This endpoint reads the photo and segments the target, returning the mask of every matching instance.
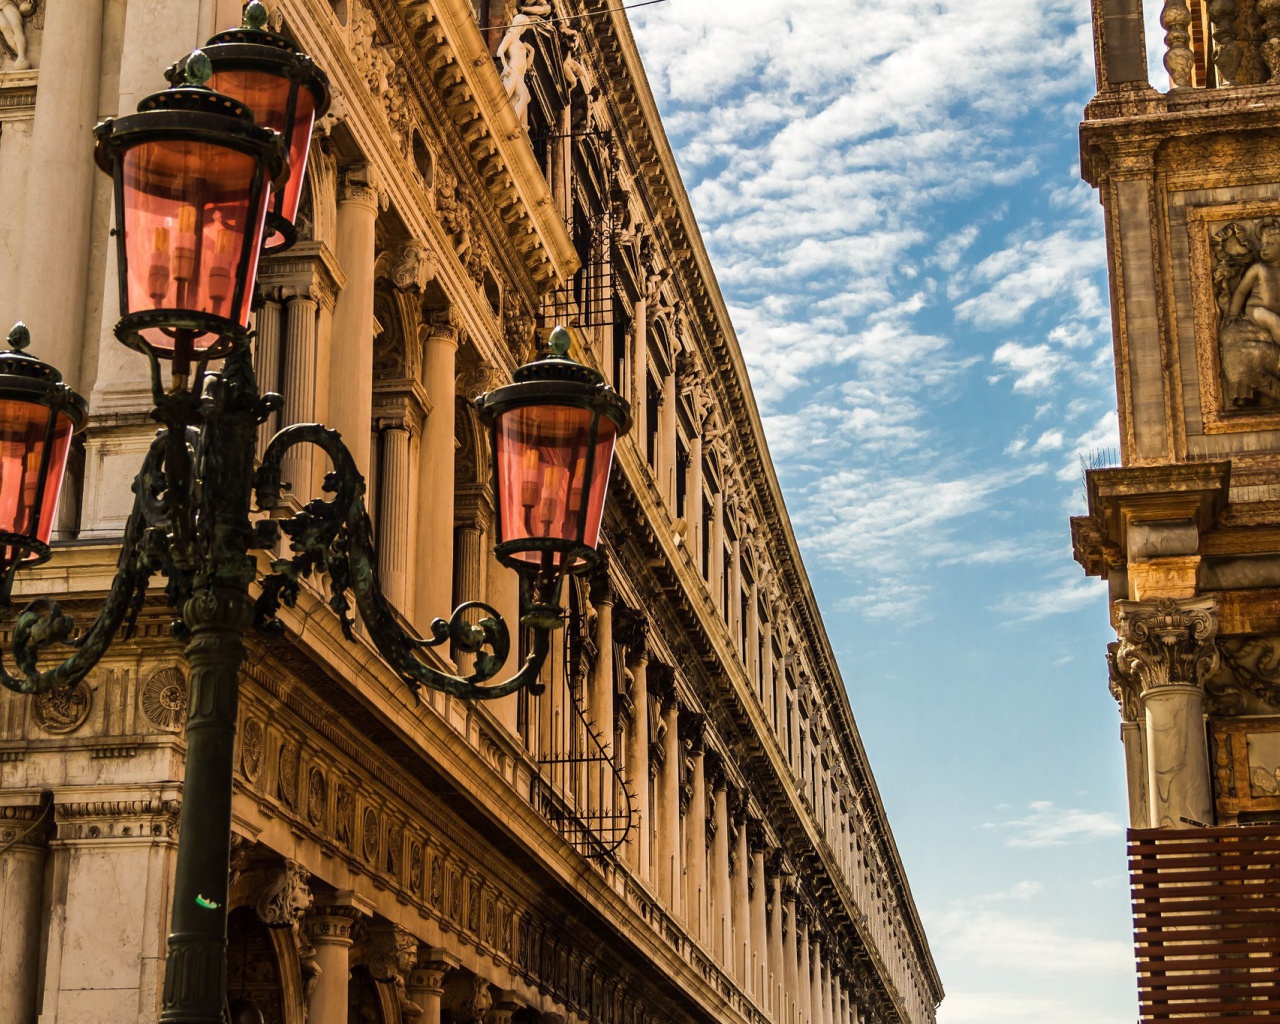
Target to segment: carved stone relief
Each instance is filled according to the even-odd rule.
[[[309,772],[307,814],[308,818],[312,824],[324,830],[327,816],[327,803],[328,785],[324,774],[320,767],[314,765]]]
[[[1224,411],[1280,407],[1280,216],[1233,220],[1210,230],[1213,288],[1218,320],[1218,338],[1224,394]]]
[[[1212,597],[1186,600],[1161,599],[1155,602],[1117,601],[1117,629],[1120,639],[1114,651],[1113,660],[1116,672],[1125,679],[1136,679],[1144,692],[1163,686],[1176,685],[1201,685],[1217,670],[1218,652],[1214,643],[1217,621]]]
[[[43,28],[43,7],[35,0],[0,0],[0,51],[8,60],[6,70],[21,71],[33,69],[32,32]]]
[[[244,725],[241,738],[241,768],[249,782],[256,783],[260,777],[264,751],[264,732],[262,723],[255,719],[248,719]]]
[[[91,708],[92,694],[85,681],[81,680],[73,687],[60,687],[35,697],[32,703],[32,713],[41,728],[46,732],[57,735],[69,734],[80,728],[87,719]]]
[[[281,747],[280,751],[278,775],[278,795],[290,809],[297,809],[299,791],[300,751],[296,744],[287,740]]]
[[[1221,639],[1217,643],[1220,659],[1219,668],[1206,683],[1209,713],[1222,715],[1273,714],[1280,709],[1280,636],[1261,637],[1233,637]]]
[[[379,842],[379,823],[376,811],[371,807],[366,807],[362,820],[363,836],[362,847],[365,859],[372,863],[376,861]]]
[[[255,910],[260,920],[269,927],[296,927],[314,901],[309,886],[310,875],[295,860],[285,859],[283,863],[269,867],[266,872],[266,878],[255,902]]]
[[[167,731],[177,731],[182,728],[186,717],[188,698],[188,682],[183,671],[175,665],[155,670],[144,682],[141,695],[141,707],[146,718],[154,727]]]

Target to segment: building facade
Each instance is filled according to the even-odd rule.
[[[943,993],[789,522],[737,343],[622,10],[599,0],[268,0],[272,22],[330,74],[336,103],[317,125],[294,248],[261,264],[254,357],[261,387],[283,393],[283,407],[261,431],[318,419],[340,430],[368,481],[384,593],[419,633],[461,601],[483,600],[517,620],[518,580],[495,561],[487,447],[470,400],[507,380],[554,323],[571,327],[575,357],[597,366],[632,404],[637,426],[619,445],[604,530],[604,568],[572,585],[542,692],[470,704],[437,693],[420,705],[362,635],[348,642],[319,582],[283,611],[284,635],[250,635],[237,742],[229,935],[229,995],[238,1020],[251,1002],[271,1024],[775,1022],[779,1024],[930,1024]],[[109,181],[92,167],[90,128],[163,86],[163,68],[241,14],[237,0],[0,0],[0,317],[29,323],[34,349],[90,399],[91,419],[61,498],[55,558],[21,582],[19,599],[49,595],[84,623],[95,614],[114,572],[134,474],[154,434],[145,362],[116,342]],[[175,846],[181,803],[187,675],[158,584],[136,623],[81,686],[34,699],[0,691],[0,1023],[129,1024],[158,1017]],[[322,492],[323,457],[298,455],[285,464],[292,510]],[[442,650],[439,667],[466,667],[467,654]]]
[[[1280,358],[1280,161],[1275,144],[1280,115],[1280,4],[1267,0],[1209,3],[1165,0],[1159,14],[1170,89],[1160,93],[1148,83],[1142,0],[1093,0],[1098,91],[1081,126],[1082,174],[1099,191],[1106,224],[1120,430],[1120,467],[1094,467],[1086,473],[1088,514],[1071,521],[1074,554],[1087,573],[1107,580],[1116,639],[1107,652],[1111,692],[1118,702],[1128,786],[1135,935],[1143,1020],[1276,1019],[1277,891],[1280,886]]]

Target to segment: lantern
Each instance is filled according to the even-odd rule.
[[[185,63],[187,82],[143,99],[136,114],[102,122],[95,130],[97,164],[113,176],[121,316],[115,331],[122,342],[172,361],[174,377],[186,376],[191,359],[223,356],[238,339],[245,339],[271,183],[285,168],[279,133],[255,125],[252,113],[241,102],[203,87],[212,70],[198,50]]]
[[[18,323],[9,334],[10,351],[0,353],[0,593],[7,597],[14,573],[21,564],[37,564],[51,557],[48,545],[73,435],[83,427],[87,408],[85,400],[67,386],[56,368],[24,352],[31,338],[25,325]]]
[[[609,386],[598,372],[567,357],[569,334],[557,327],[550,337],[550,354],[518,368],[513,383],[478,398],[476,407],[491,429],[497,532],[496,554],[503,564],[527,574],[542,572],[547,578],[584,570],[594,563],[615,442],[631,426],[630,405]]]
[[[209,58],[213,71],[208,86],[244,104],[254,115],[258,125],[280,132],[286,142],[289,176],[273,193],[267,216],[266,253],[281,252],[296,243],[295,221],[302,193],[314,120],[325,113],[331,102],[327,76],[287,38],[264,29],[268,12],[258,0],[245,5],[242,26],[213,35],[201,51]],[[171,82],[179,79],[185,71],[185,60],[173,66],[167,74]]]

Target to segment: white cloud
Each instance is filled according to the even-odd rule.
[[[1073,565],[1059,573],[1043,587],[1008,594],[994,605],[993,609],[1007,621],[1015,623],[1035,622],[1052,616],[1076,612],[1091,605],[1102,606],[1107,592],[1106,584],[1102,581],[1084,576],[1083,570]]]
[[[1030,803],[1027,815],[999,823],[987,823],[982,827],[1011,833],[1005,839],[1006,845],[1013,847],[1037,847],[1056,846],[1102,838],[1113,838],[1123,835],[1124,825],[1118,816],[1111,812],[1095,812],[1057,807],[1052,801],[1038,801]]]

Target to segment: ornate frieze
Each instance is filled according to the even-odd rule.
[[[1218,652],[1214,642],[1217,626],[1216,609],[1212,597],[1186,599],[1164,599],[1154,602],[1121,601],[1116,603],[1116,625],[1119,641],[1111,658],[1116,674],[1125,679],[1137,681],[1144,693],[1162,686],[1177,685],[1202,686],[1218,665]]]
[[[46,804],[0,805],[0,849],[8,849],[15,846],[42,847],[47,843],[50,830],[48,823],[50,807]]]
[[[149,796],[132,799],[69,801],[54,804],[58,841],[83,840],[176,839],[181,805],[179,800],[157,796]]]

